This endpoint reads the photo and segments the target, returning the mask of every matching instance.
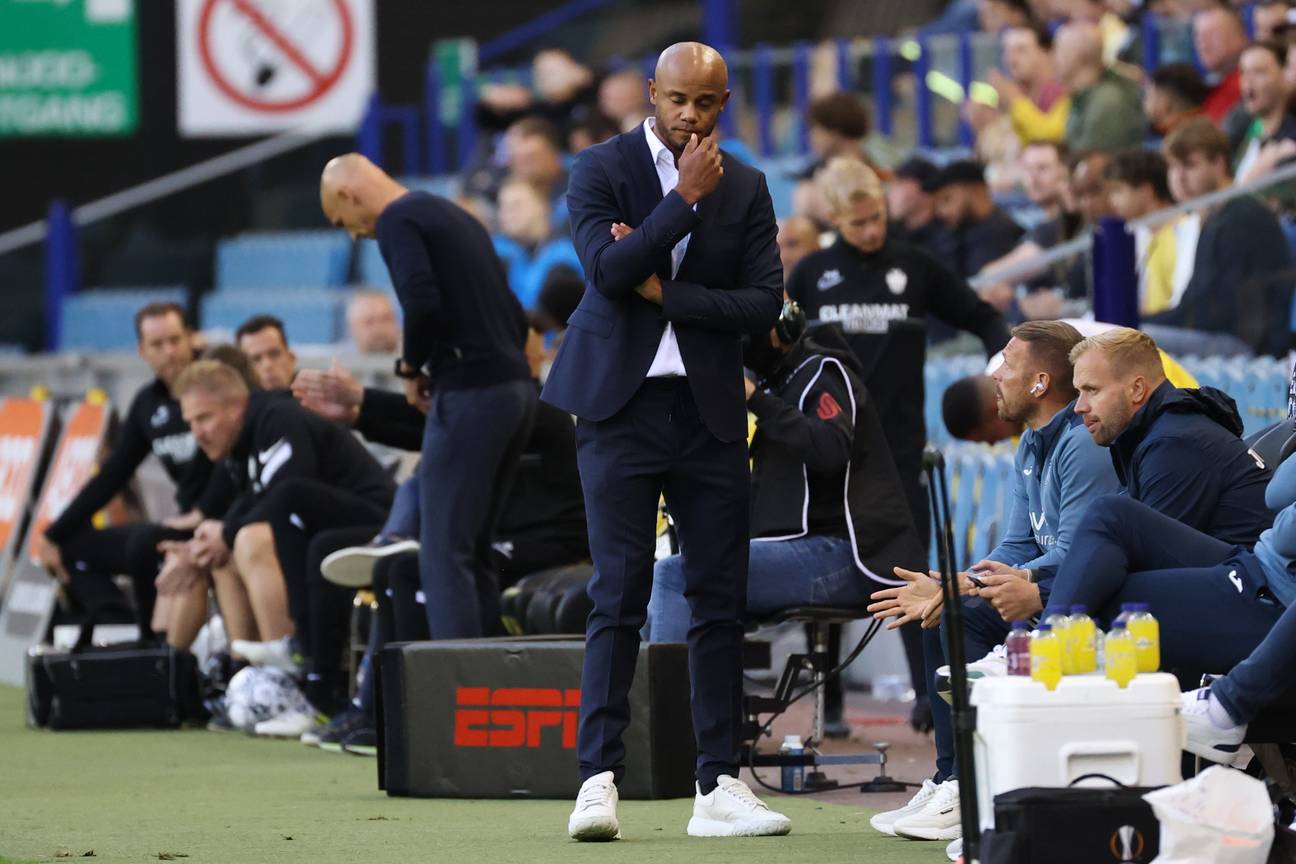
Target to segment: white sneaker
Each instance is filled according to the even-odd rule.
[[[698,788],[694,803],[693,815],[687,826],[688,835],[696,837],[773,836],[789,834],[791,826],[790,818],[773,811],[758,798],[744,782],[727,775],[717,777],[717,786],[709,795],[703,795]]]
[[[307,732],[315,728],[317,724],[317,719],[313,714],[297,711],[289,711],[276,717],[256,723],[254,729],[256,735],[262,737],[300,739]]]
[[[589,777],[581,786],[574,809],[569,818],[568,831],[570,837],[579,841],[607,841],[621,838],[616,812],[618,795],[611,770]]]
[[[231,647],[233,653],[242,657],[253,666],[275,668],[294,676],[300,674],[301,668],[292,651],[289,637],[284,637],[277,640],[262,642],[243,640],[233,640]]]
[[[990,653],[978,660],[966,664],[969,694],[976,680],[986,677],[1004,677],[1008,675],[1006,646],[1002,644],[993,647]],[[946,665],[938,668],[935,673],[935,680],[938,694],[948,703],[952,704],[952,697],[950,687],[950,667]]]
[[[949,861],[956,862],[961,860],[963,852],[963,839],[960,837],[951,842],[946,848],[945,852]]]
[[[1208,714],[1210,688],[1200,688],[1181,694],[1181,709],[1186,731],[1185,750],[1213,762],[1232,764],[1245,737],[1247,725],[1240,725],[1224,728],[1217,726]]]
[[[378,560],[403,552],[417,552],[421,546],[417,540],[379,537],[365,545],[340,549],[326,556],[321,563],[321,573],[326,580],[341,587],[359,589],[368,587],[372,582],[373,572]]]
[[[921,811],[935,794],[939,787],[937,783],[929,779],[923,781],[922,786],[909,802],[900,808],[875,814],[870,819],[870,824],[876,831],[895,837],[894,823],[898,820]]]
[[[911,839],[938,840],[948,841],[961,837],[961,819],[958,782],[955,778],[941,784],[934,795],[919,812],[897,820],[893,826],[895,835]]]

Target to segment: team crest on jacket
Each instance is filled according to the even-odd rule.
[[[844,278],[838,269],[832,269],[822,273],[817,282],[817,288],[822,291],[827,290],[837,285],[842,284]]]
[[[890,292],[895,295],[899,295],[903,293],[907,285],[907,275],[900,268],[892,268],[885,274],[885,282]]]

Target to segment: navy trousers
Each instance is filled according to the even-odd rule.
[[[499,632],[498,583],[490,564],[490,545],[493,529],[532,426],[538,395],[533,381],[514,381],[480,388],[435,391],[427,417],[418,471],[420,562],[420,577],[426,600],[427,628],[432,639],[474,638]]]
[[[587,589],[594,607],[588,620],[582,680],[578,755],[582,780],[609,770],[618,783],[624,774],[624,733],[630,721],[629,696],[653,581],[656,515],[659,497],[663,492],[679,533],[685,594],[691,613],[687,637],[692,694],[692,716],[698,752],[697,779],[704,794],[714,788],[719,774],[737,776],[742,688],[742,646],[748,559],[750,477],[746,441],[721,442],[703,425],[686,378],[647,379],[621,412],[604,421],[577,422],[578,463],[585,497],[594,574]]]
[[[1261,564],[1249,550],[1217,540],[1126,496],[1108,495],[1095,500],[1088,509],[1055,580],[1044,615],[1067,611],[1072,604],[1084,604],[1095,618],[1105,625],[1118,615],[1123,602],[1145,602],[1160,624],[1162,668],[1179,674],[1182,681],[1190,681],[1204,673],[1224,673],[1248,657],[1277,621],[1284,610],[1269,592]]]

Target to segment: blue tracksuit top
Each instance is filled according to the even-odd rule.
[[[1289,458],[1279,466],[1266,488],[1265,499],[1266,505],[1277,513],[1272,526],[1261,533],[1253,551],[1262,565],[1267,583],[1275,597],[1285,607],[1291,606],[1296,597],[1296,500],[1296,459]]]
[[[1102,495],[1117,492],[1120,488],[1109,453],[1095,443],[1075,411],[1073,401],[1038,430],[1026,430],[1023,434],[1015,458],[1015,479],[1006,534],[987,558],[1016,567],[1035,571],[1045,600],[1058,566],[1065,556],[1080,520],[1091,501]]]

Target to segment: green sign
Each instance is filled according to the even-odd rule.
[[[136,61],[136,0],[0,0],[0,137],[27,136],[116,136],[133,134],[138,122]]]

